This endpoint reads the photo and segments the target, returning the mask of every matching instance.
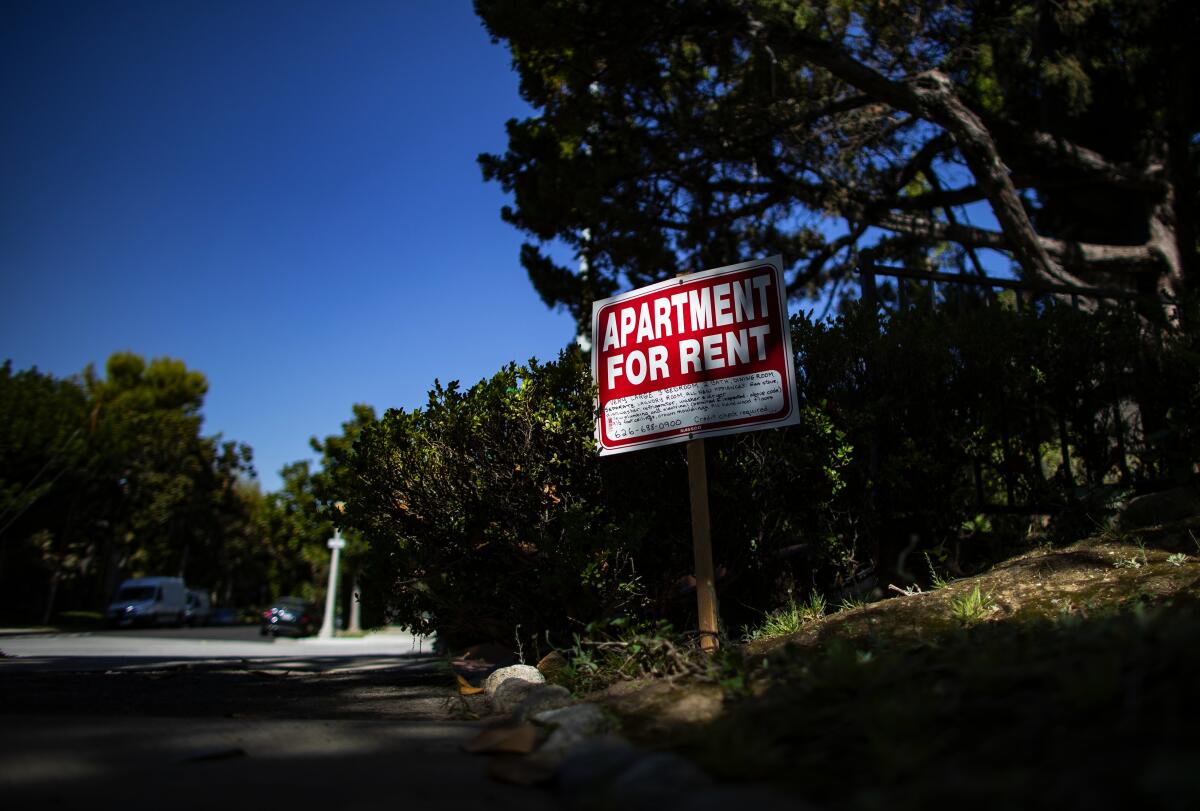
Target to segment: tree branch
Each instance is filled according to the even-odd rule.
[[[1116,246],[1064,241],[1035,235],[1041,249],[1065,268],[1134,272],[1159,271],[1162,267],[1162,261],[1153,245]],[[953,242],[969,247],[986,248],[1008,252],[1012,250],[1006,235],[1000,232],[956,224],[940,222],[912,215],[889,212],[873,220],[873,225],[903,234]],[[1072,284],[1082,283],[1077,278]]]
[[[983,121],[959,99],[949,78],[939,71],[930,71],[904,81],[893,81],[827,43],[803,33],[796,32],[787,37],[793,50],[864,93],[876,97],[894,107],[937,124],[949,133],[986,196],[1005,236],[1009,249],[1020,264],[1032,275],[1061,282],[1072,281],[1055,262],[1040,241],[1000,155],[994,139]],[[752,21],[751,31],[760,38],[765,27]]]
[[[1031,149],[1037,156],[1081,172],[1094,180],[1120,188],[1132,190],[1161,192],[1165,190],[1164,167],[1157,163],[1144,167],[1111,162],[1098,152],[1073,143],[1064,138],[1042,132],[1025,132],[1015,125],[1009,123],[1008,128],[1012,137]]]

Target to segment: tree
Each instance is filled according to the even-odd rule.
[[[508,123],[507,153],[479,157],[484,175],[515,196],[501,216],[536,239],[521,248],[521,261],[547,305],[566,307],[585,325],[593,299],[662,279],[682,269],[697,270],[757,255],[781,253],[791,262],[790,292],[801,295],[845,279],[863,256],[921,266],[982,273],[981,249],[1001,251],[1025,277],[1061,283],[1105,284],[1177,294],[1196,286],[1198,157],[1194,43],[1200,33],[1200,6],[1183,0],[896,0],[660,0],[636,5],[636,18],[624,4],[563,0],[476,0],[476,9],[494,39],[508,42],[524,97],[538,112]],[[579,274],[548,257],[544,244],[559,239],[573,250],[586,271]],[[996,226],[973,225],[966,215],[986,208]]]
[[[313,475],[313,491],[318,501],[341,528],[346,529],[339,505],[347,499],[353,485],[349,479],[353,474],[350,469],[356,441],[364,429],[377,421],[374,409],[367,404],[354,404],[352,408],[353,418],[343,423],[341,435],[328,436],[322,441],[313,436],[309,441],[313,450],[321,454],[321,470]],[[346,545],[341,554],[345,572],[349,573],[351,588],[339,590],[343,603],[348,603],[346,630],[353,632],[360,630],[363,589],[368,545],[359,532],[347,528],[345,536]],[[383,592],[377,587],[372,590],[378,595]]]
[[[122,576],[129,574],[177,574],[187,576],[193,586],[221,588],[232,572],[226,560],[245,557],[252,506],[239,486],[253,474],[248,446],[201,435],[201,409],[208,382],[203,375],[168,357],[149,361],[128,352],[111,355],[102,378],[90,366],[81,376],[59,380],[34,369],[13,373],[9,363],[0,368],[0,591],[7,611],[30,618],[29,607],[41,605],[37,615],[49,619],[57,603],[70,608],[101,608]]]
[[[332,525],[327,511],[320,505],[314,492],[310,462],[304,460],[283,466],[281,471],[282,487],[277,491],[266,495],[259,514],[259,531],[266,559],[265,585],[271,593],[262,595],[260,599],[267,600],[285,594],[293,594],[314,600],[319,597],[320,575],[327,570],[329,555],[324,543],[332,534]]]
[[[134,353],[120,352],[110,356],[102,379],[90,368],[84,371],[84,384],[92,405],[92,433],[97,452],[99,501],[109,508],[109,522],[116,531],[109,533],[101,561],[108,573],[101,591],[110,592],[122,572],[133,571],[187,575],[194,558],[215,558],[220,546],[218,528],[212,520],[215,493],[228,486],[249,464],[250,452],[231,447],[222,452],[218,439],[201,436],[201,410],[208,383],[204,375],[176,359],[158,358],[148,362]],[[216,566],[201,566],[211,572]]]
[[[344,524],[335,505],[348,497],[350,472],[347,464],[353,459],[355,441],[364,427],[375,422],[375,413],[369,405],[355,404],[353,408],[353,419],[342,424],[342,433],[320,440],[312,436],[309,446],[320,455],[320,466],[315,472],[307,459],[287,465],[281,471],[282,489],[262,497],[257,520],[267,563],[266,581],[273,596],[291,592],[314,600],[322,599],[330,563],[330,553],[326,543],[332,535],[335,524]],[[343,570],[351,575],[352,589],[339,589],[339,594],[350,610],[347,614],[353,621],[358,619],[360,577],[367,545],[355,531],[349,529],[344,536],[348,544],[342,552]]]
[[[88,409],[84,393],[73,381],[60,380],[34,369],[13,372],[10,361],[0,366],[0,591],[11,606],[44,604],[43,617],[51,610],[60,584],[86,574],[88,544],[93,512],[86,498],[88,459],[85,435]]]

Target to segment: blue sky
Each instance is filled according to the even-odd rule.
[[[66,377],[118,350],[178,358],[209,376],[205,431],[251,444],[264,489],[275,489],[282,464],[310,456],[308,437],[338,433],[356,401],[383,408],[421,406],[434,377],[475,382],[511,360],[552,357],[574,337],[569,317],[545,309],[517,262],[520,234],[499,220],[503,192],[481,180],[476,154],[505,148],[505,119],[526,114],[506,49],[489,41],[467,0],[189,2],[7,2],[0,24],[0,359]]]

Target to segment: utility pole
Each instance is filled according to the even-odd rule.
[[[340,551],[345,545],[345,540],[340,537],[340,529],[335,528],[334,535],[327,543],[332,552],[323,623],[318,635],[321,638],[326,639],[333,638],[335,629],[336,599]]]

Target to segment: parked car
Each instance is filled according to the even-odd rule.
[[[277,599],[270,608],[263,612],[260,633],[265,636],[283,635],[306,636],[314,634],[320,626],[321,615],[314,604],[299,597],[285,596]]]
[[[238,609],[226,607],[212,609],[209,620],[209,625],[226,626],[238,625],[239,621],[239,613]]]
[[[211,613],[211,602],[207,592],[195,590],[188,590],[186,597],[185,622],[191,626],[202,626],[209,624]]]
[[[105,614],[106,624],[112,627],[167,624],[178,627],[185,621],[187,606],[187,590],[182,577],[148,577],[124,580]]]

